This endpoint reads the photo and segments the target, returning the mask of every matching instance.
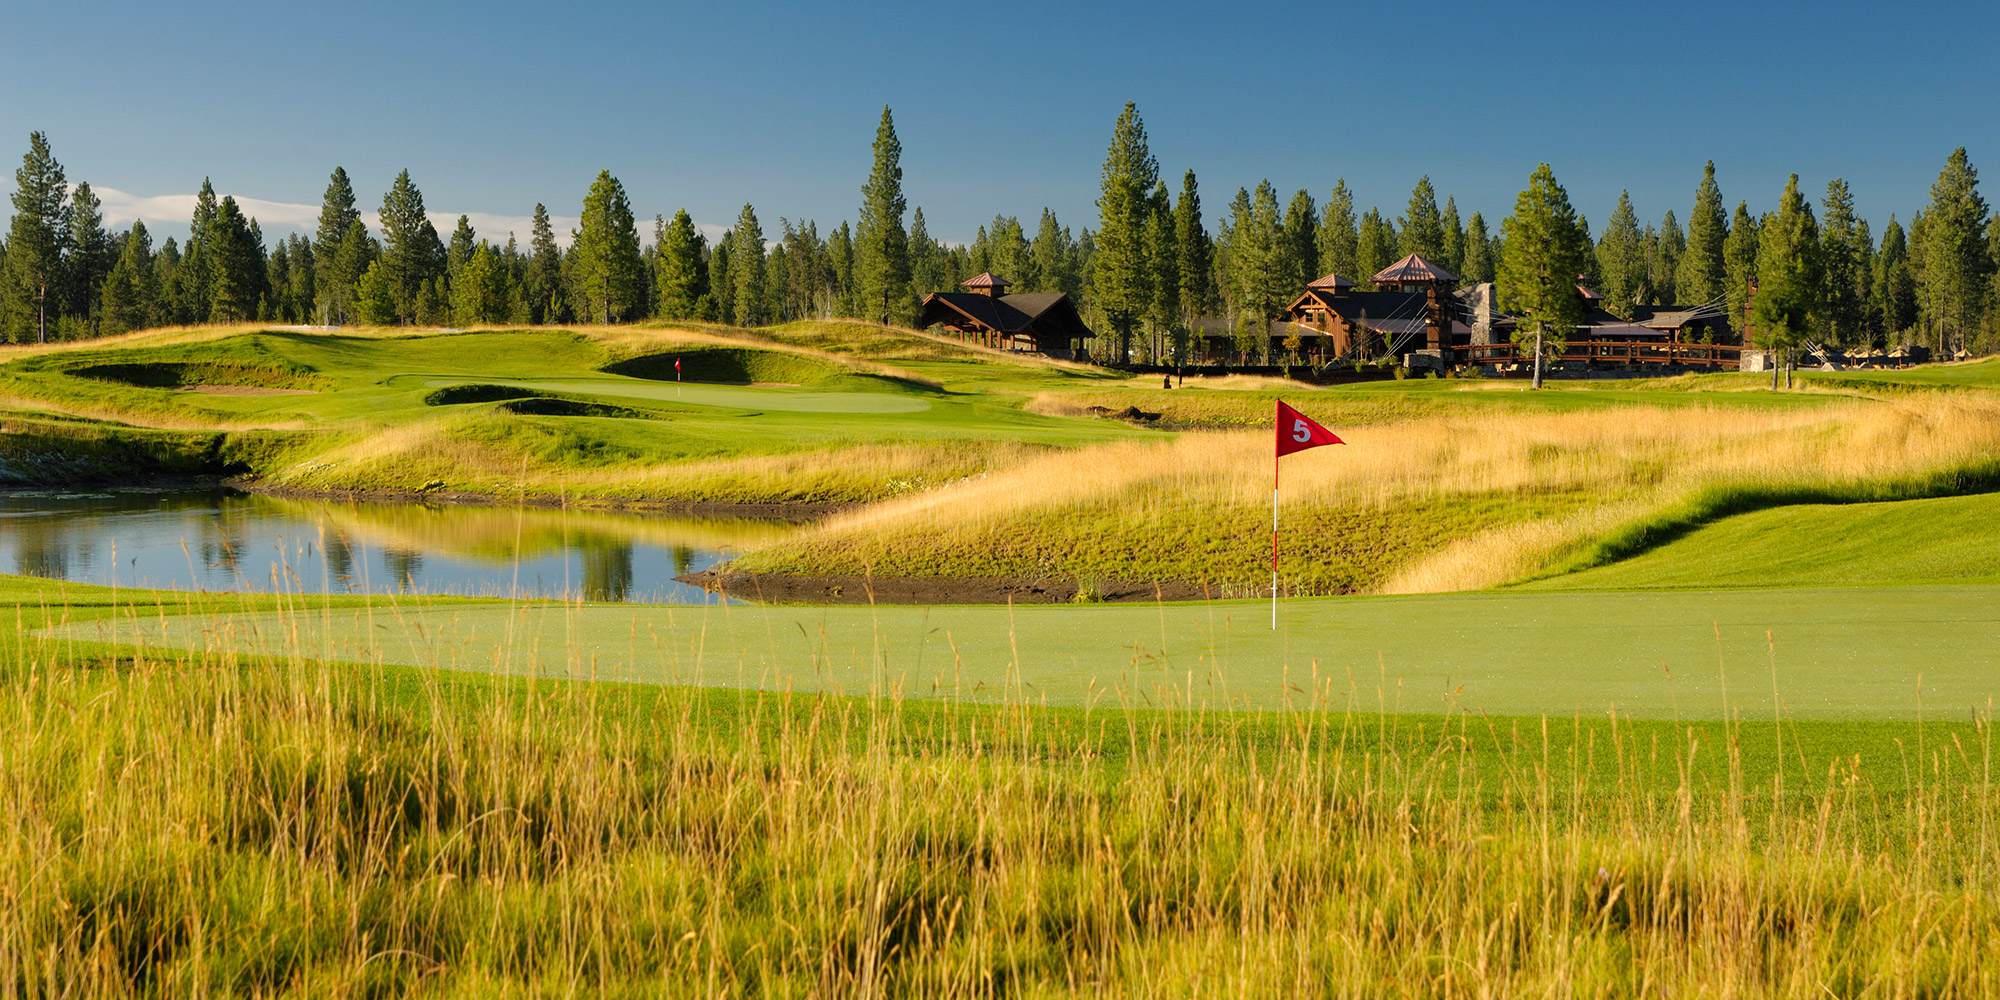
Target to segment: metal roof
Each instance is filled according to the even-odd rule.
[[[1371,280],[1376,283],[1431,282],[1456,282],[1459,277],[1413,253],[1373,275]]]
[[[1002,287],[1008,287],[1013,283],[990,272],[984,272],[962,282],[960,286],[971,288]]]

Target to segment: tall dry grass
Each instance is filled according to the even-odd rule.
[[[1133,691],[1087,714],[1046,713],[1019,702],[979,705],[601,688],[585,684],[462,685],[442,673],[330,668],[298,652],[257,662],[224,645],[192,655],[104,651],[17,634],[0,663],[0,989],[13,996],[807,996],[1816,997],[1983,997],[2000,989],[1990,945],[2000,937],[2000,849],[1988,718],[1918,748],[1903,765],[1789,755],[1768,780],[1751,777],[1737,726],[1596,727],[1583,739],[1572,722],[1496,724],[1461,716],[1440,729],[1397,726],[1320,686],[1283,717],[1263,719],[1132,708]]]
[[[1593,539],[1706,491],[1834,489],[1933,475],[1986,462],[2000,451],[2000,402],[1964,394],[1926,394],[1782,412],[1733,408],[1637,408],[1578,412],[1463,415],[1340,430],[1348,444],[1305,452],[1284,460],[1279,498],[1295,531],[1308,533],[1336,518],[1391,521],[1458,509],[1492,509],[1483,523],[1413,526],[1370,589],[1404,592],[1470,589],[1494,585],[1544,569]],[[1193,434],[1046,454],[981,477],[843,515],[751,561],[770,568],[824,564],[839,553],[867,550],[878,572],[892,573],[899,544],[935,552],[965,538],[968,553],[1034,525],[1084,522],[1111,534],[1142,521],[1153,534],[1129,539],[1132,546],[1185,547],[1186,540],[1247,525],[1269,510],[1273,475],[1270,431]],[[1335,528],[1299,540],[1320,546],[1318,558],[1344,559]],[[1509,516],[1508,505],[1529,509],[1538,499],[1559,500],[1552,515]],[[1191,563],[1189,573],[1214,570]]]
[[[1014,465],[1048,448],[1014,443],[970,440],[913,441],[902,443],[839,443],[781,453],[698,456],[665,460],[595,449],[595,442],[549,424],[477,414],[447,414],[349,436],[347,440],[270,473],[272,479],[289,487],[338,491],[362,482],[376,488],[415,490],[446,485],[502,498],[525,493],[544,499],[567,497],[586,503],[858,503],[914,493]]]

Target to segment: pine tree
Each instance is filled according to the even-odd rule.
[[[1643,235],[1627,191],[1622,191],[1619,200],[1595,249],[1598,290],[1611,312],[1629,319],[1646,282],[1647,264]]]
[[[501,257],[486,240],[478,242],[468,256],[451,288],[454,321],[461,326],[501,322],[507,318],[509,303],[508,273]]]
[[[727,324],[735,322],[732,270],[733,243],[733,231],[720,238],[712,250],[709,259],[710,293],[707,299],[702,318]]]
[[[1320,254],[1316,277],[1337,274],[1352,281],[1359,280],[1357,258],[1359,238],[1352,197],[1342,178],[1337,181],[1322,216],[1321,231],[1318,242]]]
[[[734,323],[744,326],[762,325],[768,319],[764,308],[765,254],[763,231],[752,206],[746,202],[729,237],[731,246],[730,261],[731,292],[734,299]]]
[[[1931,191],[1931,202],[1921,216],[1921,232],[1918,276],[1922,311],[1928,326],[1935,331],[1939,353],[1947,353],[1952,337],[1962,342],[1978,327],[1983,311],[1987,280],[1994,267],[1986,232],[1988,206],[1978,191],[1978,175],[1962,146],[1951,154]]]
[[[1048,208],[1043,207],[1036,234],[1030,245],[1030,255],[1033,262],[1031,284],[1024,290],[1040,292],[1074,292],[1075,278],[1072,269],[1072,254],[1068,233],[1061,227],[1057,218]]]
[[[1286,300],[1302,291],[1306,285],[1318,277],[1317,268],[1320,256],[1317,241],[1320,222],[1317,206],[1308,192],[1302,189],[1296,193],[1288,206],[1283,219],[1281,235],[1283,258],[1279,277],[1286,289],[1280,299]]]
[[[1130,359],[1131,334],[1149,309],[1152,290],[1143,230],[1150,210],[1149,195],[1159,180],[1157,162],[1150,152],[1145,128],[1134,103],[1128,101],[1116,121],[1102,170],[1099,200],[1100,222],[1090,288],[1093,308],[1103,315],[1119,340],[1117,358],[1121,363]]]
[[[601,169],[584,200],[579,230],[575,231],[568,258],[571,298],[588,322],[615,323],[627,318],[644,303],[644,275],[637,229],[630,205],[621,181]]]
[[[46,136],[39,131],[30,134],[30,149],[16,173],[17,189],[12,199],[14,212],[6,245],[4,295],[0,297],[0,306],[4,306],[5,333],[8,340],[19,342],[32,335],[39,342],[46,342],[49,319],[60,312],[64,265],[71,241],[71,205],[63,168],[54,158]]]
[[[1727,284],[1728,324],[1740,334],[1745,328],[1750,286],[1755,277],[1758,248],[1758,221],[1749,214],[1746,203],[1740,201],[1734,213],[1724,248],[1724,260]]]
[[[567,322],[570,316],[564,289],[562,252],[555,241],[552,224],[543,204],[536,203],[531,227],[530,260],[524,285],[535,324],[557,324]]]
[[[1836,178],[1829,182],[1822,203],[1819,250],[1823,279],[1819,297],[1822,307],[1815,329],[1833,344],[1851,344],[1861,331],[1867,298],[1866,251],[1849,188],[1843,179]]]
[[[394,283],[384,269],[381,257],[369,261],[361,277],[357,282],[356,304],[358,317],[361,323],[378,326],[390,325],[399,322],[399,310]]]
[[[316,303],[322,322],[337,325],[355,318],[355,288],[363,269],[373,256],[372,246],[346,246],[345,241],[357,223],[362,222],[351,183],[344,169],[337,166],[332,172],[323,200],[314,237],[314,256],[318,264],[315,283]],[[372,243],[364,225],[361,230],[361,238]]]
[[[82,333],[94,336],[100,332],[100,301],[103,283],[119,256],[119,248],[104,229],[101,203],[87,182],[80,182],[72,189],[70,257],[64,270],[68,290],[65,296],[68,311]]]
[[[210,179],[204,178],[190,222],[188,238],[182,249],[182,259],[176,271],[177,291],[182,307],[188,313],[182,322],[199,323],[209,321],[214,295],[215,268],[210,240],[218,210],[218,200]]]
[[[1459,274],[1465,282],[1476,284],[1486,283],[1494,281],[1497,266],[1492,243],[1483,216],[1475,211],[1466,224],[1465,255]]]
[[[834,285],[833,294],[833,311],[836,316],[851,317],[856,316],[858,308],[855,299],[854,249],[851,228],[844,220],[840,227],[831,233],[828,240],[828,259]]]
[[[662,318],[682,320],[697,318],[702,296],[706,294],[705,239],[695,226],[686,208],[678,209],[670,224],[656,231],[656,314]]]
[[[460,271],[469,261],[476,247],[477,239],[468,217],[462,214],[457,221],[451,237],[447,245],[445,270],[448,277],[455,281]]]
[[[911,292],[919,299],[932,292],[950,290],[951,281],[946,272],[947,262],[939,244],[929,235],[922,207],[914,209],[910,227],[905,243],[909,268]],[[982,270],[989,270],[985,245],[990,237],[982,226],[976,240]]]
[[[1532,344],[1535,389],[1541,386],[1543,357],[1551,351],[1560,355],[1564,341],[1582,316],[1581,301],[1575,290],[1575,275],[1583,269],[1588,249],[1565,190],[1556,180],[1548,164],[1540,164],[1531,176],[1529,186],[1518,195],[1514,213],[1503,221],[1504,242],[1497,287],[1500,307],[1522,315],[1514,336],[1517,346]]]
[[[857,303],[865,317],[884,324],[908,322],[911,318],[912,302],[907,236],[902,223],[906,205],[902,190],[901,147],[894,128],[891,110],[885,105],[873,145],[874,162],[869,179],[862,189],[863,200],[854,234],[854,279]]]
[[[149,234],[142,220],[135,220],[122,245],[120,254],[104,284],[102,301],[103,331],[109,335],[158,325],[158,278]]]
[[[1373,276],[1398,258],[1398,239],[1394,227],[1383,218],[1378,209],[1372,208],[1362,217],[1358,230],[1353,280],[1363,287],[1373,287]]]
[[[262,261],[256,251],[249,223],[231,195],[221,199],[204,244],[212,268],[210,317],[217,322],[233,322],[256,318],[263,273]]]
[[[1823,278],[1818,227],[1811,208],[1799,191],[1797,174],[1791,175],[1776,211],[1759,231],[1756,294],[1752,304],[1751,322],[1756,345],[1767,350],[1785,352],[1788,374],[1791,352],[1808,338],[1823,307],[1820,295]],[[1777,388],[1777,365],[1773,365],[1773,389]]]
[[[1411,195],[1400,239],[1400,255],[1417,254],[1433,262],[1441,260],[1444,255],[1444,238],[1443,221],[1435,200],[1435,192],[1426,174],[1419,180]]]
[[[1649,300],[1655,304],[1672,304],[1678,301],[1674,281],[1679,262],[1685,251],[1685,236],[1673,212],[1669,210],[1663,219],[1655,239],[1648,247],[1647,280],[1650,287]]]
[[[1875,264],[1875,283],[1874,298],[1879,305],[1883,334],[1893,337],[1913,327],[1919,318],[1917,288],[1904,229],[1893,214],[1886,228]]]
[[[1722,196],[1716,181],[1713,161],[1707,161],[1687,227],[1686,247],[1677,264],[1674,283],[1676,297],[1681,302],[1693,305],[1713,303],[1724,296],[1728,285],[1728,272],[1725,254],[1728,228]]]
[[[155,272],[155,284],[159,291],[157,315],[161,323],[184,324],[188,322],[189,309],[180,299],[179,289],[180,285],[179,271],[183,258],[173,237],[169,237],[154,258]]]
[[[444,248],[433,224],[429,221],[421,194],[406,169],[400,172],[390,190],[385,194],[379,217],[382,234],[381,270],[396,304],[398,321],[406,323],[416,318],[425,295],[425,285],[444,273]]]
[[[1239,205],[1247,205],[1248,213],[1235,219],[1232,250],[1236,258],[1234,265],[1238,285],[1236,299],[1239,316],[1254,319],[1258,329],[1278,314],[1289,291],[1287,276],[1291,266],[1284,241],[1283,222],[1274,187],[1264,179],[1245,203],[1239,199]]]
[[[1149,261],[1149,283],[1153,290],[1147,318],[1152,334],[1150,359],[1157,364],[1167,356],[1167,349],[1181,318],[1179,259],[1179,241],[1171,197],[1163,181],[1156,185],[1150,200],[1150,210],[1145,232],[1145,243]]]
[[[1454,197],[1448,197],[1441,217],[1443,244],[1441,264],[1448,270],[1462,276],[1465,254],[1465,232]]]
[[[1214,249],[1204,222],[1195,171],[1189,170],[1184,174],[1182,189],[1176,205],[1177,270],[1180,286],[1178,296],[1184,325],[1191,327],[1194,319],[1211,314],[1215,310]]]

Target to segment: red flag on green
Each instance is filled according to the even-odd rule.
[[[1345,443],[1332,432],[1280,401],[1276,405],[1277,411],[1276,432],[1276,453],[1279,457],[1318,446]]]

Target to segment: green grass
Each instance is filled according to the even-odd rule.
[[[2000,581],[2000,494],[1872,503],[1791,505],[1747,513],[1710,523],[1668,543],[1611,564],[1524,585],[1530,589],[1678,589],[1724,587],[1767,587]]]
[[[507,674],[861,694],[897,691],[917,700],[949,695],[990,702],[1012,695],[1051,705],[1195,705],[1210,709],[1279,708],[1322,700],[1395,712],[1597,717],[1613,711],[1639,719],[1771,717],[1774,684],[1787,718],[1839,720],[1965,718],[2000,693],[2000,586],[1805,588],[1734,592],[1495,593],[1285,601],[1277,631],[1269,629],[1268,605],[1255,601],[1160,605],[977,607],[671,607],[467,604],[341,605],[337,611],[300,616],[275,611],[83,622],[54,633],[64,639],[140,641],[159,648],[217,648]]]
[[[1291,712],[1186,711],[1133,689],[1073,706],[1042,707],[1030,677],[1064,652],[1025,647],[1000,694],[959,699],[579,683],[316,659],[312,624],[360,614],[369,642],[446,662],[456,634],[542,614],[515,635],[579,672],[617,643],[651,645],[659,620],[623,627],[587,608],[466,602],[173,595],[164,610],[144,596],[6,577],[0,589],[26,626],[0,647],[0,723],[12,736],[0,764],[0,941],[0,970],[27,995],[717,995],[1324,996],[1330,983],[1446,998],[1527,995],[1987,995],[2000,986],[1985,950],[2000,929],[1990,722],[1937,704],[1926,722],[1789,720],[1733,721],[1690,708],[1679,723],[1563,708],[1546,716],[1484,716],[1397,688],[1395,673],[1295,693]],[[952,608],[931,622],[862,610],[803,633],[789,655],[830,676],[853,657],[893,667],[933,628],[984,655],[998,650]],[[1565,625],[1520,605],[1345,601],[1320,608],[1384,607],[1376,626],[1403,634],[1527,628],[1556,651]],[[727,669],[745,650],[739,634],[776,628],[737,609],[657,634],[659,647]],[[1204,677],[1201,660],[1149,661],[1150,609],[1061,609],[1129,625],[1131,673]],[[194,653],[132,642],[161,620],[191,611],[213,628]],[[1209,625],[1228,669],[1252,652],[1247,635]],[[1732,693],[1762,677],[1729,637]],[[1524,595],[1615,618],[1622,609],[1562,595]],[[82,628],[119,622],[117,646],[76,639]],[[1055,619],[1028,615],[1007,632],[1032,641]],[[77,623],[52,639],[36,634],[44,617]]]

